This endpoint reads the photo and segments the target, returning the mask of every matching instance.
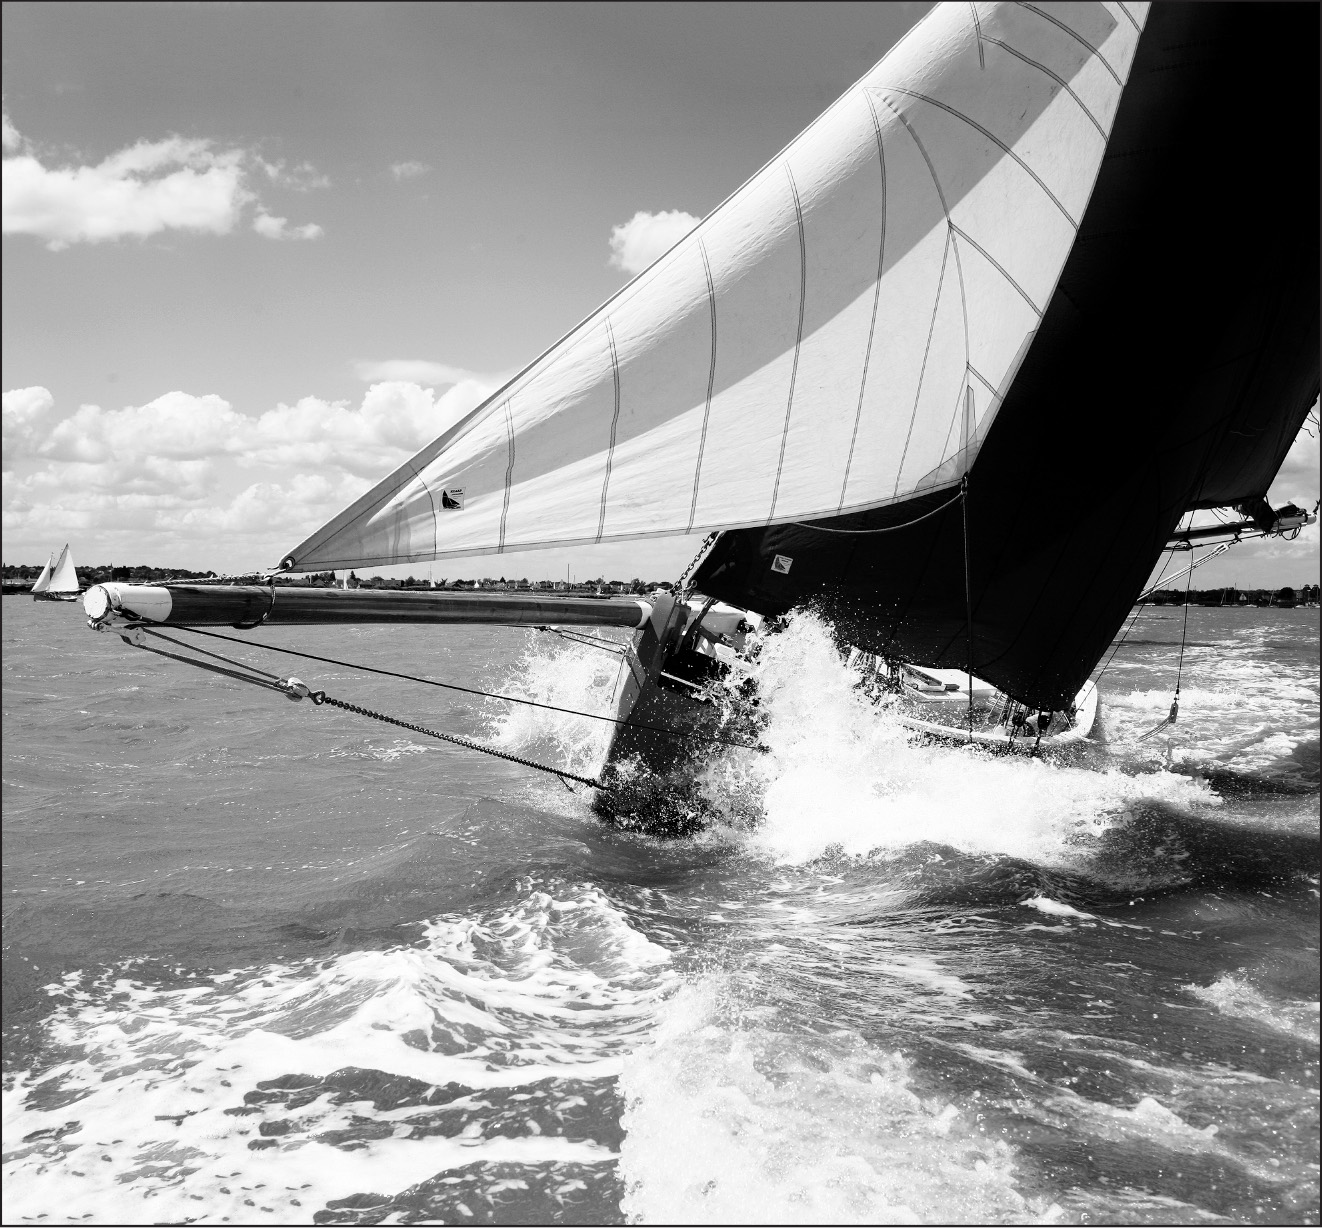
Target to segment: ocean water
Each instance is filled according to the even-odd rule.
[[[766,642],[757,666],[767,754],[727,749],[697,781],[713,822],[701,836],[666,842],[604,826],[581,787],[326,707],[316,708],[163,660],[86,629],[78,606],[4,600],[4,1223],[1318,1223],[1318,611],[1191,609],[1178,724],[1143,742],[1171,705],[1183,610],[1145,610],[1103,678],[1099,742],[1069,760],[1030,759],[920,743],[861,699],[825,625],[806,615]],[[540,633],[498,629],[314,628],[243,633],[246,638],[605,712],[617,659]],[[285,667],[333,695],[587,774],[597,771],[607,741],[604,724],[300,662]]]

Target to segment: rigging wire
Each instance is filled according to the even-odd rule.
[[[1099,684],[1109,669],[1117,653],[1135,626],[1150,596],[1155,592],[1166,577],[1165,573],[1173,560],[1176,547],[1175,543],[1168,546],[1166,560],[1156,581],[1140,595],[1137,607],[1134,611],[1127,626],[1118,641],[1113,645],[1111,653],[1096,680],[1095,685]]]
[[[1163,729],[1175,724],[1178,718],[1180,693],[1182,676],[1182,667],[1187,635],[1189,600],[1191,580],[1194,567],[1189,567],[1186,579],[1186,592],[1180,645],[1177,666],[1177,680],[1171,708],[1166,718],[1156,726],[1138,738],[1139,742],[1145,741]]]
[[[674,591],[677,596],[685,591],[686,582],[690,574],[694,571],[709,549],[720,536],[720,530],[708,534],[700,545],[694,557],[681,574],[675,585]]]
[[[533,629],[557,636],[568,641],[598,648],[616,655],[622,656],[626,654],[628,649],[626,645],[579,633],[568,632],[561,628],[544,625],[538,625]]]
[[[226,641],[248,647],[284,654],[364,672],[411,681],[469,694],[563,713],[618,725],[630,724],[632,728],[666,734],[672,737],[686,738],[691,731],[681,731],[653,725],[625,721],[616,717],[602,715],[478,689],[321,656],[279,646],[244,640],[190,626],[181,626],[174,629]],[[712,740],[723,744],[746,749],[757,749],[756,743],[712,735]],[[197,651],[206,651],[181,641],[171,641],[182,647]],[[158,632],[142,627],[143,631],[169,639]],[[245,668],[255,669],[241,662],[237,662]],[[217,657],[223,661],[230,658]]]
[[[436,739],[556,776],[563,781],[571,780],[602,790],[609,790],[611,786],[602,781],[543,764],[460,736],[435,730],[330,696],[323,690],[313,691],[297,678],[284,679],[240,662],[229,662],[251,672],[246,674],[152,646],[124,635],[128,642],[147,651],[241,681],[279,692],[294,700],[310,698],[315,706],[329,705]],[[219,660],[229,659],[178,641],[157,631],[146,628],[132,628],[181,647],[200,652]]]
[[[966,633],[968,664],[968,700],[967,713],[969,741],[973,741],[973,671],[974,649],[973,639],[968,516],[968,476],[966,472],[961,479],[960,495],[963,519],[963,541],[966,618]]]

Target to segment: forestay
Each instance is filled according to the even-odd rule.
[[[941,5],[811,126],[653,265],[484,403],[293,550],[283,564],[294,571],[408,563],[454,554],[487,553],[798,521],[880,506],[957,483],[975,456],[1052,294],[1092,190],[1147,11],[1146,3],[952,4]]]

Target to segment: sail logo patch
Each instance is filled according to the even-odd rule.
[[[790,572],[793,561],[792,557],[777,554],[774,557],[771,566],[771,570],[776,573],[787,574]]]
[[[446,510],[462,510],[464,506],[464,488],[444,488],[442,492],[442,508]]]

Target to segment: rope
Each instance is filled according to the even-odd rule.
[[[899,524],[869,529],[853,529],[831,528],[818,524],[803,524],[799,522],[792,522],[795,526],[817,532],[856,535],[883,533],[904,529],[936,515],[964,497],[964,488],[962,484],[960,490],[950,499],[913,520]]]
[[[359,671],[421,683],[464,693],[611,723],[617,725],[631,724],[632,728],[667,734],[673,737],[687,737],[688,733],[658,726],[622,720],[618,718],[563,707],[522,698],[465,687],[460,685],[338,660],[277,646],[247,641],[190,626],[177,629],[250,647],[289,655]],[[754,743],[712,735],[712,740],[722,744],[747,749],[758,749]],[[182,645],[196,651],[205,651],[190,645]]]
[[[536,630],[552,634],[569,641],[600,649],[622,657],[627,651],[627,646],[587,635],[568,632],[560,628],[542,625],[535,626]]]
[[[1165,578],[1165,572],[1172,562],[1176,547],[1172,545],[1168,547],[1166,560],[1156,582],[1140,595],[1137,608],[1133,613],[1126,628],[1118,641],[1113,645],[1111,653],[1096,680],[1095,685],[1099,685],[1114,660],[1116,654],[1136,625],[1138,619],[1146,605],[1148,599],[1157,589]]]
[[[1186,594],[1181,639],[1177,667],[1177,681],[1172,704],[1167,717],[1155,727],[1139,737],[1137,741],[1145,741],[1163,729],[1175,724],[1178,718],[1183,658],[1186,643],[1190,587],[1194,566],[1188,569],[1186,584]]]
[[[960,496],[962,503],[963,522],[964,572],[966,612],[966,635],[968,659],[968,698],[967,715],[969,735],[969,742],[973,741],[973,660],[974,654],[972,620],[969,537],[968,526],[968,477],[966,472],[961,478]]]
[[[277,682],[268,682],[256,677],[186,657],[161,649],[154,648],[146,644],[136,644],[135,646],[150,652],[238,680],[281,692],[287,694],[289,690]]]

